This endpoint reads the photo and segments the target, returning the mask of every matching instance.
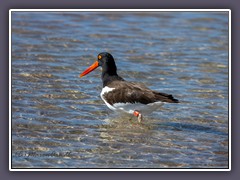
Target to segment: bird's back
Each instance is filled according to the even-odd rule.
[[[174,98],[173,97],[172,95],[155,91],[152,90],[148,88],[142,84],[125,81],[113,81],[107,85],[108,88],[112,88],[113,89],[109,92],[105,94],[103,94],[104,98],[108,99],[109,104],[122,103],[135,103],[148,104],[156,102],[178,103],[178,100]]]

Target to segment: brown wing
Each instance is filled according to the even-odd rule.
[[[103,95],[105,99],[109,100],[108,101],[111,105],[115,103],[138,103],[147,104],[160,101],[162,102],[177,103],[178,101],[179,100],[173,98],[173,96],[165,93],[161,93],[156,91],[153,91],[143,85],[135,83],[124,81],[113,81],[107,86],[111,88],[115,88],[114,90],[107,93]]]

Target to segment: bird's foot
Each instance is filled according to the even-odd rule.
[[[143,116],[142,115],[139,111],[135,110],[133,113],[134,116],[138,117],[138,121],[139,123],[143,120]]]

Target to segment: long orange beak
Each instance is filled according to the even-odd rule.
[[[86,75],[98,67],[99,65],[98,61],[97,61],[94,63],[88,68],[83,72],[80,74],[80,78]]]

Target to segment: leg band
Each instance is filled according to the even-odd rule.
[[[133,112],[134,116],[138,117],[140,113],[136,110]]]

